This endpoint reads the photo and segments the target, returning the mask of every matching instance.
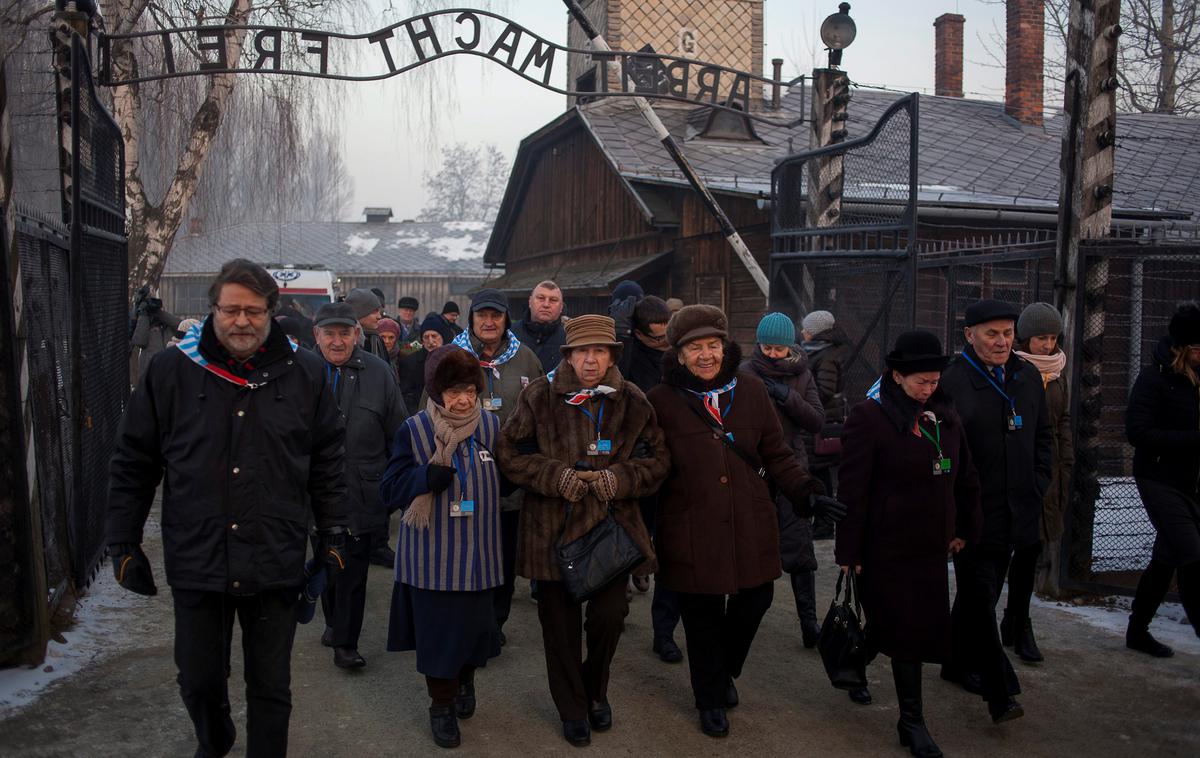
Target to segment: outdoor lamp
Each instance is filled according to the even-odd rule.
[[[838,6],[839,12],[829,15],[823,22],[820,28],[820,38],[829,51],[829,64],[832,69],[841,64],[842,56],[842,50],[850,45],[855,39],[857,30],[854,20],[849,16],[850,4],[842,1]]]

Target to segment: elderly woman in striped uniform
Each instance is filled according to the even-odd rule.
[[[474,671],[499,652],[493,609],[493,589],[503,584],[500,535],[500,474],[492,455],[501,426],[494,414],[482,414],[479,398],[484,386],[477,358],[453,344],[434,350],[426,360],[425,375],[429,398],[426,408],[406,421],[397,431],[388,468],[381,485],[381,495],[391,509],[404,509],[398,541],[387,648],[392,651],[416,650],[416,669],[425,676],[431,702],[430,721],[435,743],[449,749],[460,744],[458,720],[473,716],[475,709]]]

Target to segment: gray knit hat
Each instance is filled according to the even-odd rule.
[[[1017,334],[1020,340],[1028,340],[1034,336],[1051,335],[1060,335],[1064,326],[1058,310],[1051,304],[1043,302],[1034,302],[1025,307],[1022,311],[1017,322]]]
[[[832,313],[826,310],[819,310],[808,313],[803,319],[801,325],[803,330],[814,336],[822,333],[834,327],[836,322]]]
[[[380,310],[382,307],[378,298],[370,289],[360,288],[355,288],[350,291],[344,301],[353,309],[354,318],[361,319],[376,311]]]

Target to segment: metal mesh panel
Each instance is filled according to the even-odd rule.
[[[65,244],[65,230],[59,230],[59,244],[52,244],[49,230],[37,235],[32,229],[18,227],[17,240],[20,255],[30,381],[30,394],[39,504],[41,513],[47,585],[52,591],[63,586],[70,575],[71,555],[68,531],[73,465],[71,449],[69,323],[72,313],[69,289],[68,251]]]
[[[1152,353],[1164,334],[1178,302],[1196,298],[1200,271],[1200,248],[1167,246],[1112,249],[1100,245],[1081,256],[1077,343],[1082,351],[1075,387],[1076,466],[1070,530],[1071,542],[1069,569],[1072,578],[1086,583],[1133,588],[1138,573],[1148,564],[1156,534],[1146,515],[1132,475],[1133,449],[1125,437],[1124,414],[1129,393],[1139,372],[1152,364]]]
[[[84,583],[104,551],[104,516],[108,483],[108,468],[115,442],[117,427],[123,412],[129,386],[128,319],[126,293],[128,275],[125,244],[87,235],[82,243],[83,291],[79,310],[81,318],[82,400],[83,404],[80,425],[82,459],[79,470],[85,486],[80,489],[80,499],[72,510],[71,532],[76,580]]]
[[[79,183],[83,203],[82,218],[84,224],[117,235],[124,235],[123,143],[119,128],[97,98],[86,54],[80,40],[76,37],[73,49],[73,78],[79,89],[78,106],[73,123],[80,133],[76,169],[72,174]]]

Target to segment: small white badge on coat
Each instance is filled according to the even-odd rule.
[[[482,448],[479,452],[479,458],[481,462],[493,462],[494,460],[490,451]]]

